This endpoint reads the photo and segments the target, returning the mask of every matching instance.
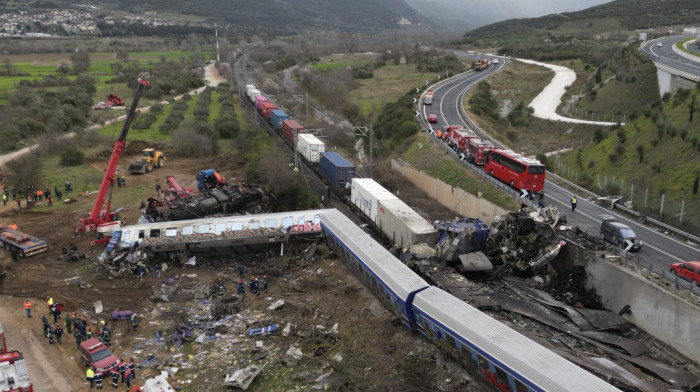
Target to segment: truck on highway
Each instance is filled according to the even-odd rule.
[[[483,58],[474,63],[474,70],[479,71],[481,71],[487,68],[490,64],[490,60],[487,58]]]

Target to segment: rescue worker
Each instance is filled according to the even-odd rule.
[[[251,279],[249,283],[249,288],[252,294],[253,292],[254,294],[255,278],[254,276],[251,276]]]
[[[94,370],[90,367],[88,367],[88,369],[86,371],[86,379],[90,384],[90,388],[93,388],[94,386],[95,374]]]
[[[245,266],[241,264],[239,264],[238,267],[239,276],[242,277],[245,271]]]
[[[526,210],[528,206],[528,205],[527,201],[522,201],[520,207],[520,211],[522,212]]]
[[[145,270],[143,265],[139,263],[138,265],[137,263],[137,275],[140,280],[143,276]]]
[[[101,372],[97,372],[94,376],[95,386],[96,384],[96,389],[103,389],[103,383],[102,385],[103,377],[103,373]]]
[[[135,363],[133,358],[130,358],[130,360],[129,365],[128,365],[132,375],[132,379],[134,379],[136,378],[136,374]]]
[[[54,333],[52,328],[51,325],[48,325],[46,332],[46,337],[48,337],[49,341],[50,344],[54,344]]]
[[[17,204],[19,209],[21,209],[21,200],[18,196],[15,200]]]
[[[32,309],[31,301],[27,298],[24,303],[24,307],[27,313],[27,318],[31,318],[31,307]]]
[[[225,291],[224,282],[222,277],[219,277],[217,282],[218,286],[218,294],[219,296],[223,296]]]
[[[572,194],[571,203],[572,212],[575,212],[577,205],[577,200],[575,196],[573,195]]]
[[[3,202],[3,206],[7,206],[6,205],[8,198],[7,194],[3,194],[3,198],[2,196]]]
[[[72,186],[70,182],[69,181],[65,181],[64,185],[65,191],[65,193],[71,193],[72,191]]]
[[[52,297],[49,297],[47,301],[47,307],[49,311],[50,313],[51,311],[51,306],[53,305],[54,301]]]
[[[212,280],[210,284],[210,289],[211,295],[212,297],[216,295],[217,288],[215,280]]]
[[[111,332],[108,327],[108,326],[105,325],[101,337],[102,335],[102,341],[105,345],[110,346],[111,346]]]
[[[126,181],[125,176],[122,175],[121,180],[122,178],[122,186],[124,187],[128,186],[127,185]]]
[[[245,297],[245,285],[243,281],[241,280],[239,280],[237,284],[237,291],[238,295],[243,295],[241,296]]]
[[[89,327],[86,332],[85,335],[86,340],[94,337],[93,331],[92,331],[91,327]]]
[[[49,324],[48,323],[48,319],[44,316],[42,316],[42,321],[44,334],[46,337],[46,332],[48,328]]]
[[[40,189],[36,191],[36,200],[41,203],[43,195],[43,191]]]
[[[542,198],[540,198],[538,202],[539,209],[540,208],[544,208],[545,206],[544,202]]]
[[[267,275],[264,275],[263,282],[263,289],[266,294],[268,291],[268,279]]]
[[[254,281],[254,285],[253,290],[255,294],[259,296],[260,295],[260,291],[259,282],[257,278],[255,278]]]
[[[122,380],[126,385],[129,389],[130,387],[131,381],[133,377],[133,375],[130,368],[127,366],[123,375]]]
[[[122,187],[121,178],[118,176],[117,175],[116,181],[118,188],[121,188]]]
[[[81,319],[77,325],[75,329],[79,331],[81,338],[81,340],[86,340],[87,336],[86,331],[86,323]]]
[[[60,345],[62,344],[61,342],[61,338],[64,332],[63,328],[62,328],[59,323],[54,329],[54,332],[56,336],[57,343]]]
[[[76,342],[76,346],[79,347],[81,342],[82,342],[82,335],[81,335],[79,330],[76,328],[74,331],[74,338]]]
[[[109,372],[111,372],[112,378],[112,385],[114,389],[118,389],[119,372],[116,371],[118,370],[113,369]]]
[[[16,247],[15,249],[14,245],[11,249],[11,256],[14,264],[18,262],[18,252]]]
[[[57,322],[58,314],[57,305],[54,303],[50,305],[50,311],[53,316],[54,322],[55,323]]]
[[[439,130],[437,132],[437,136],[440,140],[442,137],[442,132],[443,131]]]
[[[49,207],[53,207],[53,200],[51,196],[47,194],[46,199]]]
[[[123,384],[125,381],[125,373],[127,369],[127,363],[124,361],[120,359],[120,362],[118,366],[118,369],[121,376],[122,382]]]
[[[134,314],[132,314],[130,318],[130,325],[131,329],[135,331],[136,330],[138,329],[138,326],[136,318]]]
[[[51,191],[49,186],[48,185],[44,191],[44,195],[47,197],[50,197],[51,195]]]
[[[67,333],[69,333],[69,334],[73,332],[72,329],[72,322],[73,320],[71,316],[69,315],[68,314],[65,318],[65,324]]]

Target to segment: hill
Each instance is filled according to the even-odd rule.
[[[354,0],[349,2],[330,0],[203,0],[194,2],[189,0],[152,0],[148,1],[136,0],[95,0],[96,4],[103,9],[124,11],[129,13],[158,12],[165,12],[206,17],[209,21],[232,25],[237,28],[265,31],[269,34],[294,32],[302,29],[325,28],[346,31],[382,31],[404,26],[429,26],[429,21],[416,12],[402,0]],[[60,0],[65,4],[71,4],[74,0]]]
[[[616,0],[609,3],[596,6],[580,11],[552,14],[537,18],[513,19],[488,25],[466,33],[464,37],[465,43],[491,47],[506,47],[514,48],[518,45],[537,43],[539,39],[546,39],[554,43],[563,41],[572,46],[577,46],[575,39],[590,38],[601,40],[612,34],[621,34],[627,36],[629,31],[667,25],[680,24],[690,25],[700,23],[700,3],[696,0]]]

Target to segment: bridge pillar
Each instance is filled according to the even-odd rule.
[[[667,93],[673,93],[673,80],[676,77],[669,72],[661,68],[657,67],[657,76],[660,96],[663,97]]]

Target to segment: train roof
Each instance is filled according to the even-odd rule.
[[[321,217],[321,224],[327,228],[350,249],[354,249],[354,254],[358,260],[365,265],[382,281],[403,300],[407,299],[410,294],[429,286],[427,282],[421,278],[407,266],[397,259],[380,244],[373,239],[342,213],[337,210],[333,209],[323,213]]]
[[[297,135],[298,139],[302,139],[304,140],[309,144],[315,145],[324,144],[324,142],[322,141],[314,135],[305,133],[298,133]]]
[[[370,194],[378,200],[398,199],[398,197],[391,192],[386,189],[373,179],[369,178],[352,178],[352,185],[355,185],[359,187]]]
[[[505,370],[517,373],[534,383],[546,391],[596,392],[619,391],[618,389],[523,335],[446,292],[433,286],[417,294],[413,302],[414,306],[426,312],[451,333],[462,337],[472,343],[472,348],[487,356]]]
[[[354,165],[348,161],[342,156],[335,152],[330,151],[320,152],[320,155],[330,161],[334,166],[339,167],[354,167]]]
[[[321,214],[328,209],[318,209],[316,210],[293,211],[287,212],[262,214],[248,215],[236,215],[220,217],[198,218],[198,219],[175,221],[167,221],[123,226],[120,231],[137,230],[146,230],[170,227],[195,226],[205,224],[213,224],[234,221],[252,221],[270,219],[274,219],[295,216],[313,216]]]
[[[390,199],[388,200],[379,200],[380,206],[387,208],[410,229],[414,234],[427,234],[436,232],[436,231],[432,224],[406,204],[406,203],[399,199]]]

